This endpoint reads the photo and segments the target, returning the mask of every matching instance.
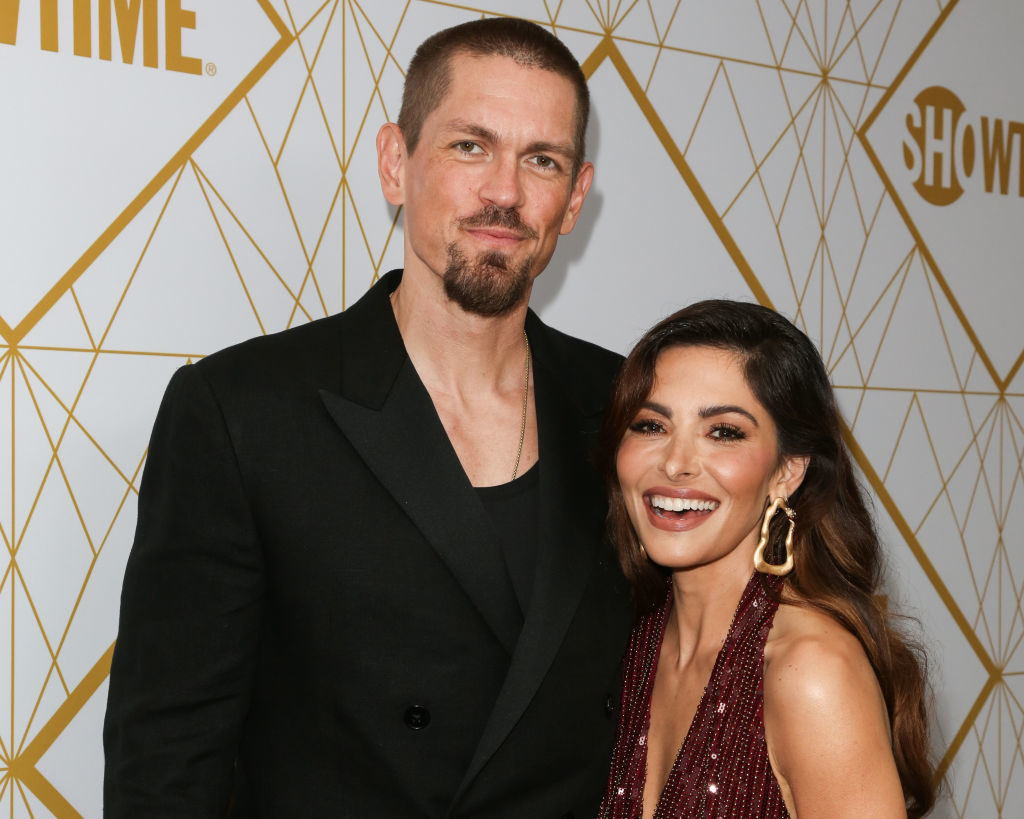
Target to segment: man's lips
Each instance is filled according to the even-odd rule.
[[[499,242],[514,242],[526,239],[538,239],[538,233],[524,221],[516,208],[505,209],[499,208],[492,204],[487,206],[477,213],[467,217],[460,218],[457,223],[460,228],[477,236]]]
[[[645,492],[643,496],[645,509],[650,523],[657,528],[672,531],[684,531],[692,529],[706,521],[721,503],[711,496],[697,491],[655,487]]]
[[[467,228],[466,231],[478,239],[504,244],[513,244],[528,238],[524,234],[514,231],[502,228],[494,227],[477,227],[473,228]]]

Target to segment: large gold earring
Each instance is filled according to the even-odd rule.
[[[637,543],[641,557],[645,560],[649,560],[649,557],[643,544],[638,538]]]
[[[774,499],[765,512],[759,541],[753,557],[754,567],[758,572],[780,576],[787,574],[792,570],[794,565],[793,540],[795,525],[795,511],[788,507],[786,497],[779,496]],[[764,551],[768,541],[770,523],[776,513],[781,509],[789,519],[789,528],[785,539],[786,559],[784,563],[777,565],[767,563],[764,559]]]

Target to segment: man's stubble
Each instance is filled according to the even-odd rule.
[[[446,247],[448,260],[443,279],[446,296],[468,312],[485,317],[495,317],[507,314],[527,297],[531,284],[534,257],[530,255],[517,264],[512,264],[508,256],[500,251],[492,251],[480,254],[471,261],[455,241]],[[524,223],[515,209],[500,209],[491,205],[475,215],[459,220],[460,227],[500,227],[516,231],[526,239],[536,238],[536,232]]]

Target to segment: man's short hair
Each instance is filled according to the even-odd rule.
[[[408,67],[398,121],[409,153],[413,153],[418,143],[424,121],[442,102],[450,87],[450,60],[456,54],[509,57],[521,66],[550,71],[569,80],[573,85],[576,97],[574,135],[573,178],[579,170],[585,158],[585,137],[590,108],[589,91],[582,69],[570,50],[554,35],[540,26],[518,18],[496,17],[470,21],[438,32],[426,39],[417,49]]]

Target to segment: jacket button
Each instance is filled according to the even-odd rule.
[[[430,711],[425,707],[418,705],[412,705],[404,712],[404,721],[407,727],[412,730],[420,730],[426,727],[430,723],[431,717]]]
[[[606,698],[604,706],[604,712],[606,717],[611,718],[614,714],[616,710],[615,700],[612,695],[609,694]]]

